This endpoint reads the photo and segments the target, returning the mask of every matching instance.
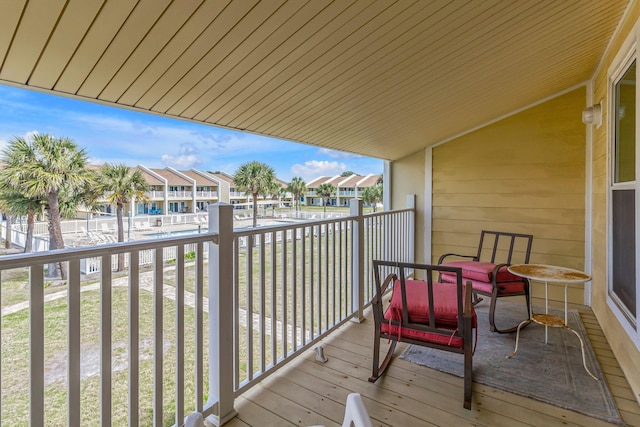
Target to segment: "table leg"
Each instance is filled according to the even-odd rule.
[[[580,342],[581,346],[583,365],[585,369],[590,376],[598,382],[598,378],[595,377],[588,368],[586,364],[586,360],[584,347],[584,343],[582,338],[578,332],[574,330],[567,326],[565,326],[565,329],[567,329],[574,333],[578,338]]]
[[[565,324],[566,326],[568,323],[568,317],[567,315],[568,305],[567,301],[568,297],[568,284],[565,284],[564,293],[564,314],[565,314],[564,318]]]
[[[518,349],[519,337],[520,330],[522,326],[532,322],[532,320],[530,319],[526,319],[519,324],[517,328],[516,341],[514,352],[506,357],[506,358],[510,358],[514,357],[517,353]]]
[[[548,282],[545,281],[545,314],[548,314]],[[548,328],[545,324],[545,344],[549,343],[548,342]]]

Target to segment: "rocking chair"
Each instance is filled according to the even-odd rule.
[[[439,258],[438,265],[450,267],[457,267],[462,269],[463,280],[472,282],[474,301],[474,305],[481,301],[478,294],[490,297],[489,320],[491,332],[508,333],[516,331],[518,325],[505,329],[497,329],[495,322],[495,312],[498,298],[517,296],[525,296],[528,318],[531,318],[530,307],[530,293],[528,280],[510,273],[507,269],[509,265],[520,263],[529,264],[533,235],[491,231],[482,230],[477,255],[462,255],[450,253],[444,254]],[[440,279],[442,282],[455,283],[456,279],[454,274],[443,272]],[[448,257],[466,258],[471,260],[443,262]],[[514,255],[520,258],[519,262],[514,262]],[[506,261],[503,263],[496,263],[497,258]],[[490,258],[485,254],[490,253]]]
[[[372,377],[368,380],[373,383],[384,373],[391,361],[397,342],[403,342],[461,354],[464,356],[464,408],[471,409],[472,361],[472,329],[476,328],[477,320],[471,299],[472,290],[470,284],[465,287],[462,282],[462,270],[458,268],[373,260],[376,290],[376,295],[372,301],[375,325]],[[382,338],[390,339],[391,345],[381,365],[379,364],[380,342]],[[447,284],[434,282],[433,275],[440,273],[452,274],[455,283]],[[383,310],[383,297],[391,285],[393,290],[389,306]],[[424,279],[418,280],[414,275],[419,271],[424,275]],[[381,283],[381,271],[389,273]],[[414,278],[407,278],[408,273],[412,274]]]

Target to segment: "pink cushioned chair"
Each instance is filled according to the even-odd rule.
[[[518,263],[529,264],[533,235],[489,231],[482,230],[477,255],[462,255],[450,253],[442,255],[437,263],[442,266],[461,268],[464,281],[471,280],[474,297],[474,305],[481,301],[478,294],[490,297],[489,320],[491,332],[507,333],[516,331],[518,325],[505,329],[497,329],[495,322],[495,312],[498,299],[504,297],[525,296],[528,315],[530,318],[530,293],[528,280],[512,274],[506,269],[510,265]],[[456,282],[456,276],[450,273],[443,272],[440,278],[442,282],[452,283]],[[443,262],[449,257],[465,258],[468,260]],[[503,260],[502,264],[496,260]]]
[[[373,260],[376,290],[376,295],[372,301],[375,325],[373,364],[372,376],[368,380],[373,383],[383,374],[391,361],[397,342],[404,342],[461,354],[464,356],[464,408],[471,409],[472,359],[473,348],[472,341],[472,329],[476,328],[477,322],[472,302],[472,290],[470,285],[464,286],[462,282],[462,270],[458,268],[416,264],[390,262]],[[391,341],[390,347],[381,365],[379,361],[380,341],[383,337]],[[446,284],[434,282],[433,277],[445,273],[451,275],[455,282]],[[392,285],[393,289],[388,307],[383,308],[383,297]],[[383,283],[380,278],[384,271],[387,275]],[[407,278],[408,273],[413,275],[412,279]]]

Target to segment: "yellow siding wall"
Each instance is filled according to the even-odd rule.
[[[391,176],[393,177],[391,183],[391,209],[405,209],[407,206],[407,195],[412,194],[416,194],[415,247],[415,260],[418,262],[425,262],[424,247],[425,243],[425,213],[424,209],[425,203],[425,159],[424,150],[400,160],[393,162],[391,166]]]
[[[521,112],[442,145],[433,148],[433,205],[432,262],[436,262],[442,253],[475,254],[481,229],[533,234],[534,238],[530,262],[565,266],[580,269],[584,269],[585,167],[585,127],[580,120],[586,101],[586,88],[583,87]],[[570,301],[580,303],[584,301],[582,288],[570,289]],[[550,289],[551,298],[562,300],[565,292],[564,287]],[[544,287],[533,285],[533,295],[544,296]]]
[[[611,103],[607,96],[608,69],[640,16],[640,2],[636,2],[623,25],[620,32],[613,41],[609,50],[598,73],[594,78],[593,88],[594,92],[593,97],[595,103],[603,98],[603,125],[599,128],[593,127],[593,175],[592,188],[593,208],[592,233],[592,273],[593,279],[592,292],[592,308],[635,394],[636,399],[640,401],[640,353],[609,308],[606,303],[607,281],[607,158],[608,109]]]

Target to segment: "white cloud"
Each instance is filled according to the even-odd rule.
[[[168,166],[184,169],[190,169],[202,163],[199,155],[199,151],[195,145],[188,143],[182,143],[180,146],[180,152],[178,156],[167,154],[163,154],[161,158],[163,163]]]
[[[31,130],[33,131],[29,131],[24,134],[23,137],[25,139],[28,141],[34,136],[39,135],[39,132],[35,130]]]
[[[320,176],[333,176],[338,175],[347,170],[347,166],[343,163],[340,163],[336,161],[322,161],[312,160],[304,163],[304,165],[296,164],[291,167],[291,172],[293,176],[299,176],[308,182]]]
[[[189,155],[173,156],[165,154],[166,155],[162,155],[162,161],[165,165],[173,167],[180,169],[190,169],[195,167],[201,163],[201,161],[197,156],[193,155]]]
[[[320,155],[323,155],[331,158],[338,159],[350,159],[362,157],[362,156],[355,154],[345,152],[341,151],[333,150],[325,148],[320,148],[318,151]]]
[[[96,114],[82,114],[72,113],[67,116],[73,120],[81,123],[89,127],[106,131],[131,132],[135,130],[134,122],[128,120]]]

